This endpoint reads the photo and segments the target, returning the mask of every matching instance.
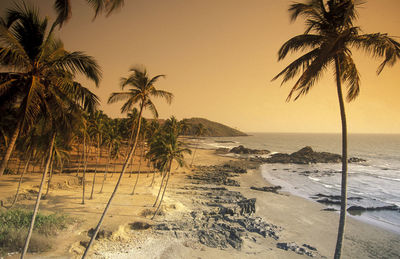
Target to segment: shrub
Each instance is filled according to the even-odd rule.
[[[20,251],[23,247],[30,223],[33,212],[19,209],[12,209],[14,210],[0,211],[0,254],[3,254],[7,252],[13,252]],[[39,213],[37,214],[34,229],[30,243],[29,250],[31,252],[42,252],[51,248],[51,238],[48,236],[55,235],[60,230],[65,229],[71,221],[67,216],[58,214],[44,215]]]

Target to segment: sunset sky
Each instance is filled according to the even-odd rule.
[[[294,81],[280,87],[280,81],[271,82],[272,78],[299,55],[291,55],[283,62],[277,62],[277,53],[281,45],[291,37],[303,33],[304,27],[301,19],[291,24],[287,9],[292,1],[282,0],[125,0],[125,7],[108,17],[101,16],[93,21],[93,12],[84,0],[72,0],[72,18],[58,33],[68,51],[84,51],[97,59],[103,70],[103,79],[99,88],[95,89],[92,83],[85,83],[101,98],[101,107],[110,117],[124,117],[120,113],[121,103],[108,105],[107,100],[111,92],[120,91],[119,78],[127,75],[130,67],[138,64],[145,65],[150,75],[165,74],[166,78],[159,81],[157,87],[171,92],[176,96],[171,106],[161,102],[157,102],[161,119],[174,115],[178,118],[201,117],[220,122],[246,132],[340,132],[340,116],[333,74],[330,69],[308,95],[295,102],[284,102]],[[400,63],[385,69],[380,76],[375,75],[379,62],[361,52],[353,51],[362,79],[360,96],[353,102],[346,105],[349,133],[400,133]],[[359,8],[358,24],[365,33],[381,32],[400,37],[400,0],[370,0]],[[41,14],[54,18],[53,0],[32,0],[40,9]],[[6,8],[12,6],[12,1],[1,0],[0,7],[3,16]]]

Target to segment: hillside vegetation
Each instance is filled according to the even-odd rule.
[[[240,131],[227,126],[220,123],[215,122],[202,118],[191,118],[189,119],[185,119],[181,120],[183,121],[189,126],[187,132],[186,130],[185,135],[194,135],[195,133],[195,129],[198,124],[202,124],[206,130],[203,136],[216,137],[226,137],[243,136],[247,136],[247,134]]]

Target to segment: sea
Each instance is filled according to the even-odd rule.
[[[394,134],[348,134],[348,156],[362,158],[367,162],[349,164],[348,191],[348,206],[379,207],[396,205],[400,208],[400,135]],[[340,195],[341,181],[341,163],[304,165],[290,164],[261,164],[260,171],[265,180],[274,185],[280,185],[287,192],[316,202],[315,196],[319,194],[330,195]],[[341,134],[309,134],[287,133],[249,133],[251,136],[237,137],[216,137],[204,138],[200,140],[200,146],[207,149],[232,148],[240,145],[254,149],[265,149],[275,153],[292,153],[308,145],[315,151],[341,154]],[[381,210],[349,214],[349,216],[380,227],[400,235],[400,211]],[[325,205],[329,207],[340,209],[335,205]]]

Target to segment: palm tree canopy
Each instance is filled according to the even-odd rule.
[[[118,92],[112,93],[108,100],[108,103],[114,103],[120,101],[127,100],[121,108],[121,113],[132,111],[135,105],[139,103],[139,105],[150,110],[153,113],[154,117],[158,117],[158,113],[156,108],[154,104],[151,100],[151,97],[159,97],[163,98],[170,104],[173,98],[173,94],[169,92],[162,90],[156,89],[154,85],[160,77],[165,77],[165,75],[158,75],[154,77],[150,78],[146,70],[147,69],[134,67],[130,69],[131,73],[129,77],[125,78],[121,78],[121,86],[122,90],[128,86],[130,87],[127,92]]]
[[[280,49],[278,55],[278,59],[282,60],[290,53],[300,51],[307,52],[291,63],[281,72],[272,79],[275,80],[282,76],[282,84],[300,75],[287,98],[288,102],[294,96],[295,100],[308,92],[323,73],[337,58],[339,62],[340,77],[347,87],[347,100],[352,101],[357,97],[360,91],[360,76],[356,66],[352,58],[352,49],[361,49],[374,57],[383,58],[383,61],[378,68],[377,73],[379,74],[386,65],[392,66],[400,57],[400,44],[386,34],[381,33],[367,34],[360,34],[360,28],[353,25],[357,17],[356,7],[362,4],[357,0],[329,0],[325,2],[322,0],[308,0],[303,3],[294,3],[288,8],[293,22],[299,17],[304,18],[306,27],[304,34],[296,36],[288,40]]]
[[[95,12],[94,19],[101,13],[105,12],[107,16],[111,14],[114,11],[120,8],[124,5],[124,0],[85,0],[92,8]],[[54,8],[57,13],[57,18],[56,23],[60,25],[60,27],[71,18],[71,0],[54,0]]]
[[[0,73],[0,101],[6,100],[19,107],[18,119],[22,121],[25,128],[29,128],[42,112],[53,113],[63,110],[67,112],[71,112],[81,108],[89,110],[95,109],[98,104],[98,99],[91,91],[74,81],[76,73],[81,73],[98,85],[101,78],[101,71],[95,59],[80,52],[69,52],[65,50],[62,41],[55,38],[53,32],[54,26],[47,30],[48,20],[40,18],[38,10],[26,4],[22,3],[9,10],[0,26],[0,65],[7,71]]]
[[[185,147],[181,141],[178,141],[178,135],[176,129],[172,128],[174,123],[173,122],[175,118],[172,117],[166,125],[170,125],[171,128],[164,128],[160,134],[156,135],[150,145],[150,149],[148,153],[148,157],[152,160],[161,171],[167,171],[172,161],[176,161],[180,167],[185,165],[184,157],[184,153],[191,154],[191,150]]]

